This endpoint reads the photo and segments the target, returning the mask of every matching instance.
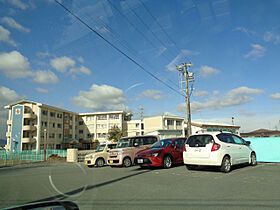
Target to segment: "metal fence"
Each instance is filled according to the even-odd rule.
[[[34,162],[39,162],[44,161],[44,150],[35,151],[29,150],[20,151],[14,152],[10,151],[0,150],[0,166],[14,165],[18,164]],[[46,160],[49,160],[52,155],[54,155],[61,158],[66,158],[67,156],[67,151],[65,150],[46,150]]]

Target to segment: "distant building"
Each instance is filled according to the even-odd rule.
[[[239,128],[240,130],[240,126],[228,125],[229,124],[214,123],[196,122],[192,122],[192,134],[194,134],[197,132],[206,132],[219,131],[230,132],[235,133],[239,135],[240,133]],[[185,126],[186,132],[187,134],[187,122],[185,122]]]
[[[248,137],[280,137],[280,131],[276,130],[260,129],[250,132],[246,133],[241,133],[241,136],[245,138]]]
[[[135,136],[144,135],[144,122],[140,120],[131,120],[127,122],[127,135],[130,136]]]
[[[175,137],[180,137],[185,136],[184,125],[184,118],[176,116],[172,116],[164,115],[162,116],[158,116],[154,117],[144,118],[144,134],[147,135],[157,135],[161,138],[159,139]]]
[[[46,133],[47,149],[63,149],[71,147],[82,147],[89,150],[95,142],[99,142],[106,141],[108,130],[115,125],[124,130],[126,136],[127,134],[127,123],[131,118],[131,114],[122,111],[108,112],[82,113],[77,113],[40,103],[24,100],[17,102],[4,107],[9,110],[9,117],[7,121],[8,129],[6,133],[7,141],[5,148],[8,150],[39,150],[44,148],[44,137]]]

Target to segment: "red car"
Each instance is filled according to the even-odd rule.
[[[171,165],[183,163],[183,152],[186,139],[187,138],[170,138],[168,139],[164,139],[157,142],[152,145],[148,148],[144,150],[142,150],[136,153],[135,159],[135,163],[136,165],[140,165],[140,167],[155,166],[162,166],[165,168],[169,168],[173,166]]]

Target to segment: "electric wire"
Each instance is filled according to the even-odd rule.
[[[161,83],[181,96],[185,97],[186,96],[182,94],[171,86],[159,78],[149,71],[136,61],[112,43],[109,41],[99,33],[90,26],[79,17],[71,11],[65,6],[57,0],[54,1],[58,4],[66,11],[84,25],[90,30],[103,40],[113,48],[128,59],[133,63],[136,65],[146,73]]]

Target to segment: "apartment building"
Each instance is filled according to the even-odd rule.
[[[64,149],[74,145],[86,148],[91,148],[92,143],[105,141],[107,136],[108,130],[115,125],[127,132],[127,121],[131,120],[131,115],[122,111],[110,112],[82,113],[77,113],[40,103],[24,100],[17,102],[4,107],[9,110],[9,117],[7,121],[8,129],[6,133],[7,141],[6,150],[39,150],[44,148],[44,139],[46,139],[47,149]]]
[[[144,135],[144,122],[141,120],[130,120],[132,121],[128,121],[127,124],[128,127],[127,132],[128,136],[135,136]]]
[[[158,116],[154,117],[144,118],[144,134],[147,135],[158,135],[161,139],[165,138],[178,137],[185,136],[184,123],[184,118],[176,116],[170,116],[164,115],[162,116]]]

